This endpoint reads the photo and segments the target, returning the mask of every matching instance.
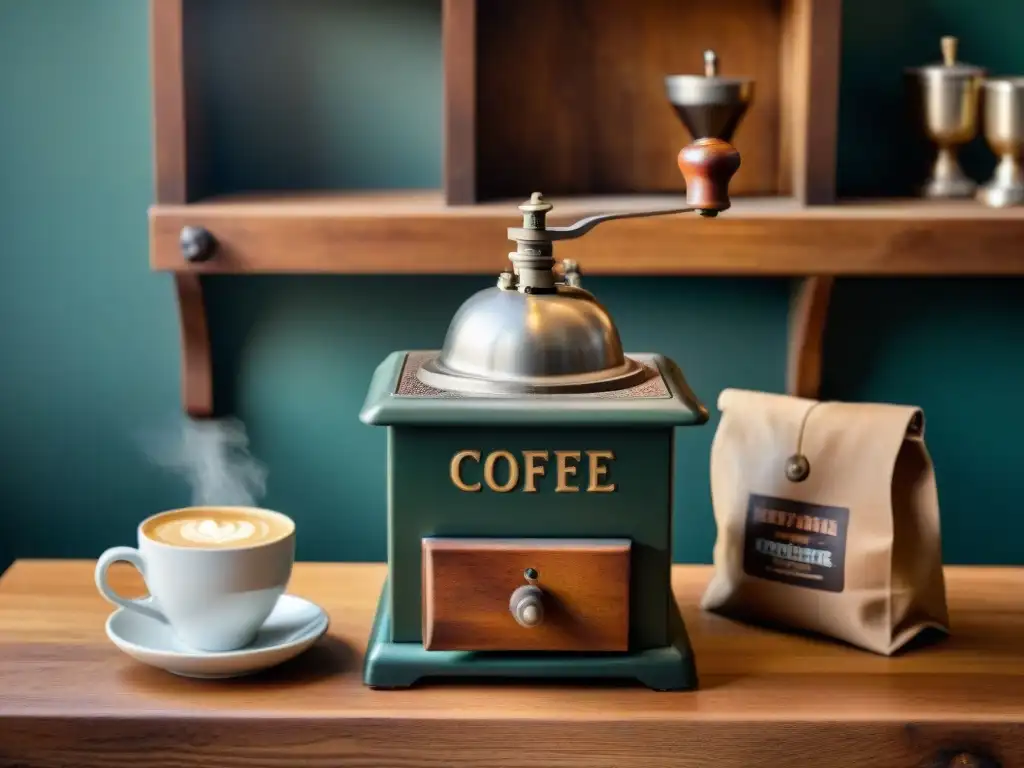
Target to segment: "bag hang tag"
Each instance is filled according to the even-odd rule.
[[[804,436],[811,413],[823,402],[814,402],[803,415],[797,436],[796,452],[787,458],[785,465],[785,476],[791,482],[796,483],[803,482],[810,475],[811,467],[809,459],[803,452]]]

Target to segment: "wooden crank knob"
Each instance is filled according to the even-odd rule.
[[[715,138],[702,138],[683,148],[678,155],[678,164],[686,183],[687,205],[697,209],[700,214],[706,216],[715,216],[718,212],[730,208],[730,201],[728,188],[732,177],[740,167],[740,154],[728,142]]]

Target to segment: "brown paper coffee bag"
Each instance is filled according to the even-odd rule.
[[[880,654],[891,655],[928,627],[949,631],[942,565],[938,499],[933,466],[924,441],[924,415],[918,407],[828,402],[727,388],[717,402],[722,415],[711,449],[711,490],[717,529],[713,577],[702,599],[702,608],[738,619],[793,627],[827,635]]]

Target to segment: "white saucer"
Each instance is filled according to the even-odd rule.
[[[329,622],[327,614],[317,605],[297,596],[285,594],[281,597],[252,644],[237,651],[211,653],[189,649],[180,643],[168,625],[139,613],[119,608],[106,621],[107,636],[121,650],[142,663],[160,668],[179,676],[208,679],[239,677],[267,669],[291,659],[307,649],[326,632]]]

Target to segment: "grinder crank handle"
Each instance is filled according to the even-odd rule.
[[[602,222],[619,219],[655,216],[696,211],[702,216],[713,217],[731,206],[728,189],[731,179],[740,166],[740,155],[729,143],[717,138],[702,138],[683,148],[676,159],[686,182],[686,207],[660,210],[624,212],[600,214],[584,218],[571,225],[560,227],[547,227],[541,230],[521,229],[509,229],[510,238],[525,241],[549,241],[574,239],[584,235]]]
[[[603,214],[598,214],[584,218],[571,225],[560,227],[548,227],[543,231],[547,233],[542,239],[548,241],[575,239],[585,234],[602,222],[620,219],[646,217],[689,212],[695,209],[691,206],[687,207],[648,211],[622,212]]]

